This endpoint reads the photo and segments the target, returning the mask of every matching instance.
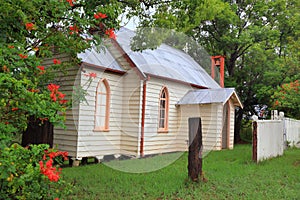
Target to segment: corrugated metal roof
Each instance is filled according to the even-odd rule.
[[[103,48],[98,51],[94,48],[96,47],[92,47],[91,49],[88,49],[83,52],[84,53],[79,53],[77,56],[82,59],[82,62],[88,63],[93,65],[111,69],[121,71],[125,71],[119,64],[106,47],[101,47]]]
[[[230,98],[230,97],[234,96],[234,104],[237,106],[243,107],[238,97],[235,92],[234,88],[219,88],[217,89],[205,89],[191,90],[187,92],[184,96],[177,104],[178,105],[182,105],[201,104],[220,103],[221,103],[225,104]]]
[[[135,34],[135,32],[125,28],[122,28],[116,33],[117,37],[117,41],[122,48],[129,57],[134,63],[141,72],[145,74],[154,75],[171,79],[177,80],[196,85],[209,88],[220,88],[217,82],[211,78],[211,77],[194,59],[184,52],[169,46],[165,44],[161,44],[157,49],[153,50],[146,50],[139,52],[132,51],[130,45],[131,41]],[[86,50],[82,53],[78,54],[78,58],[81,58],[83,62],[102,67],[106,68],[125,72],[127,70],[124,70],[106,47],[98,51],[94,47]]]
[[[217,82],[211,78],[211,77],[194,59],[184,52],[177,49],[171,47],[165,44],[160,45],[157,49],[153,50],[145,50],[141,52],[136,52],[131,50],[130,45],[131,41],[135,34],[134,32],[130,30],[125,28],[121,28],[117,33],[117,41],[126,53],[143,73],[155,75],[162,77],[179,80],[185,82],[209,88],[220,88]]]

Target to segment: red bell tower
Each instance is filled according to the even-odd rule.
[[[216,70],[218,70],[220,72],[219,83],[222,88],[224,88],[224,67],[225,57],[223,56],[211,56],[211,76],[214,80],[216,78],[215,71]]]

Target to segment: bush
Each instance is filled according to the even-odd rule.
[[[243,120],[241,131],[240,135],[242,140],[249,143],[252,143],[252,121]]]
[[[16,143],[8,147],[1,149],[0,156],[0,199],[58,199],[62,197],[66,197],[70,192],[70,185],[65,182],[60,176],[61,170],[58,166],[53,166],[54,160],[61,161],[62,158],[67,159],[67,153],[49,149],[49,145],[44,144],[38,145],[31,145],[25,148]]]

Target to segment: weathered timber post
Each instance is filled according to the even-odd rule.
[[[191,179],[193,181],[198,181],[199,177],[202,173],[202,133],[201,118],[189,118],[189,143],[188,164],[188,175]]]
[[[252,160],[256,162],[257,162],[257,121],[253,121],[252,127],[253,125],[252,140]]]

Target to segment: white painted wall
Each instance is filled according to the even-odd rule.
[[[179,132],[185,136],[188,141],[189,130],[188,119],[192,117],[200,117],[202,125],[202,131],[203,149],[204,151],[217,150],[221,150],[222,146],[221,147],[222,135],[222,122],[223,110],[223,106],[220,102],[219,104],[215,104],[193,105],[180,105],[181,115],[180,121],[181,120],[180,124],[181,124]]]
[[[258,120],[257,123],[257,162],[270,158],[278,156],[283,155],[284,146],[283,133],[283,124],[281,120]]]
[[[147,82],[146,96],[145,119],[144,148],[144,155],[163,153],[169,152],[182,151],[186,151],[188,146],[186,141],[188,136],[186,132],[181,132],[180,125],[180,115],[179,108],[175,106],[179,100],[190,90],[193,88],[189,85],[186,85],[179,83],[158,78],[152,77]],[[167,87],[169,94],[169,114],[168,133],[159,133],[158,131],[159,97],[161,90],[164,86]]]
[[[234,147],[234,134],[235,118],[235,106],[234,106],[232,101],[230,100],[229,99],[230,113],[230,133],[229,144],[228,148],[231,149],[235,148]]]
[[[292,146],[296,146],[300,147],[300,120],[297,120],[289,118],[284,118],[284,126],[286,133],[286,141]]]
[[[96,73],[98,76],[94,79],[89,87],[84,86],[88,80],[88,77],[81,75],[81,84],[88,94],[86,96],[87,103],[85,102],[81,103],[79,109],[78,139],[77,155],[76,158],[89,157],[101,157],[105,155],[116,154],[120,154],[120,148],[122,128],[121,126],[123,101],[122,102],[123,94],[123,90],[121,81],[121,75],[89,68],[84,68],[85,73]],[[102,78],[106,78],[110,87],[111,95],[110,102],[110,106],[109,131],[94,131],[95,118],[94,116],[95,112],[96,90],[98,83]]]
[[[129,70],[126,75],[123,75],[119,87],[123,88],[122,101],[122,108],[119,109],[122,111],[122,118],[118,118],[121,130],[121,134],[120,153],[126,155],[134,156],[138,157],[139,151],[139,138],[141,130],[141,114],[142,108],[141,110],[142,100],[142,87],[141,82],[138,77],[134,70]],[[112,106],[116,106],[113,103]]]

